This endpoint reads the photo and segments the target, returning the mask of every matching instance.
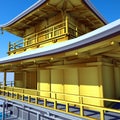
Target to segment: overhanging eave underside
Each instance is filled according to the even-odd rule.
[[[12,33],[21,37],[23,37],[25,29],[30,28],[32,26],[34,26],[41,21],[42,21],[49,18],[49,17],[54,16],[58,14],[63,11],[69,14],[79,21],[80,23],[84,23],[92,29],[95,29],[100,27],[104,25],[106,23],[96,15],[83,1],[75,0],[76,1],[70,0],[59,0],[55,1],[53,0],[49,0],[40,6],[36,8],[32,11],[19,19],[13,23],[7,26],[3,27],[3,30],[6,30]]]

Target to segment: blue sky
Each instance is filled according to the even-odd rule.
[[[23,11],[29,7],[33,4],[39,0],[0,0],[0,24],[4,24],[9,21],[15,17]],[[111,22],[116,20],[120,18],[120,12],[119,14],[120,8],[120,0],[90,0],[98,10],[108,22]],[[3,57],[7,56],[8,46],[9,41],[15,41],[20,39],[16,37],[15,36],[10,34],[6,32],[3,33],[5,34],[0,34],[0,58]]]

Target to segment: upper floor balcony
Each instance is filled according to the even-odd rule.
[[[35,49],[41,47],[42,47],[53,44],[57,42],[61,42],[67,40],[80,36],[82,34],[83,34],[78,27],[78,25],[77,27],[74,23],[67,21],[69,20],[65,20],[65,21],[59,23],[44,29],[32,34],[30,34],[26,36],[20,40],[13,42],[14,43],[9,42],[8,54],[10,55],[15,54],[17,54],[31,49]]]

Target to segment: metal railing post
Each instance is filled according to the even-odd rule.
[[[5,120],[5,102],[3,102],[3,106],[2,109],[3,107],[2,114],[2,120]]]

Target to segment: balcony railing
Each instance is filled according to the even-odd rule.
[[[82,33],[78,32],[80,31],[77,26],[72,23],[71,23],[66,20],[66,21],[60,23],[47,28],[36,33],[25,36],[24,39],[22,39],[12,43],[9,43],[9,52],[17,49],[23,48],[27,48],[29,47],[30,49],[30,46],[38,46],[48,43],[52,42],[53,43],[57,42],[57,40],[58,40],[66,35],[70,36],[68,37],[70,38],[74,38],[80,35]]]
[[[86,96],[80,96],[72,94],[66,94],[54,92],[45,91],[41,91],[29,89],[22,88],[12,87],[5,86],[5,87],[0,88],[0,95],[12,100],[19,100],[24,102],[28,102],[29,104],[33,104],[35,105],[44,107],[48,109],[53,109],[53,110],[65,113],[79,117],[80,117],[92,120],[96,120],[100,119],[101,120],[105,120],[106,114],[107,116],[110,114],[116,113],[118,115],[120,114],[120,110],[118,109],[108,107],[104,107],[104,105],[95,105],[87,103],[87,104],[83,101],[92,101],[90,100],[98,101],[101,103],[110,102],[108,103],[120,104],[120,100],[107,99],[103,98],[94,97]],[[80,100],[79,102],[75,102],[68,100],[64,100],[58,99],[58,96],[61,95],[65,97],[63,98],[67,97],[72,98],[73,96],[79,99]],[[53,97],[42,96],[40,94],[42,93],[46,93],[51,94],[49,95]],[[109,112],[111,113],[108,114],[108,112]],[[86,112],[87,110],[88,114]],[[111,115],[109,116],[110,118],[111,116]],[[96,113],[96,118],[95,116]],[[106,112],[107,111],[107,114]]]
[[[10,86],[13,87],[14,85],[14,81],[6,81],[6,86]],[[3,87],[4,86],[4,82],[0,82],[0,87]]]

